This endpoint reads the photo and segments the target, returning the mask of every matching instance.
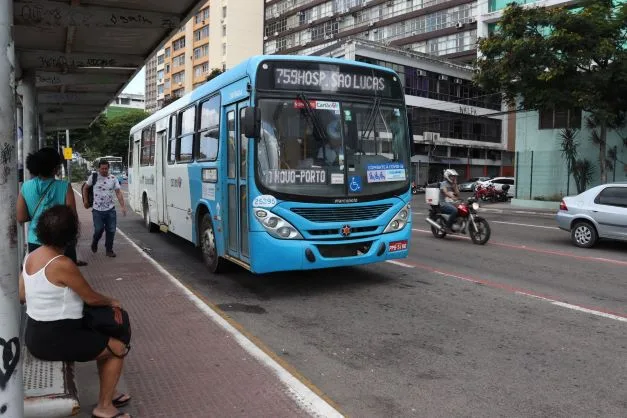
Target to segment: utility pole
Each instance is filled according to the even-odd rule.
[[[18,292],[18,246],[16,212],[16,204],[18,188],[18,174],[15,90],[15,65],[14,44],[12,36],[13,14],[13,0],[0,0],[0,167],[0,248],[0,349],[2,353],[2,361],[0,369],[0,417],[5,418],[18,418],[23,416],[23,395],[20,330],[20,312]]]

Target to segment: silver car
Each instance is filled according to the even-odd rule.
[[[607,239],[627,241],[627,182],[605,184],[594,187],[576,196],[566,197],[562,200],[556,218],[559,228],[570,232],[572,241],[576,246],[588,248],[593,246],[600,239]]]

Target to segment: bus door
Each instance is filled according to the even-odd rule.
[[[247,185],[248,149],[248,139],[240,134],[240,121],[243,120],[244,110],[248,105],[245,101],[226,107],[227,135],[227,200],[226,204],[227,210],[223,217],[226,247],[227,254],[242,261],[249,262],[248,191]]]
[[[139,196],[140,192],[140,177],[139,173],[140,165],[140,160],[141,144],[140,140],[141,136],[141,130],[133,136],[131,145],[132,147],[131,155],[132,161],[127,174],[128,178],[129,203],[131,208],[136,212],[141,213],[141,197]]]
[[[168,143],[168,133],[166,128],[157,132],[156,161],[155,160],[156,168],[156,194],[155,198],[157,207],[157,222],[160,226],[168,224],[166,216],[166,200],[165,198],[167,189],[165,184],[166,180],[167,151]]]

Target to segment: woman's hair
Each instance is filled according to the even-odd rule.
[[[36,228],[36,234],[42,245],[52,246],[60,248],[64,248],[77,239],[79,232],[79,223],[74,211],[65,205],[56,205],[43,212],[38,221]]]
[[[61,165],[62,161],[61,157],[57,151],[53,148],[42,148],[35,152],[28,155],[26,161],[26,166],[30,173],[34,176],[51,177],[55,175],[57,168]]]

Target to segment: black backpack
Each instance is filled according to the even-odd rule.
[[[92,208],[94,199],[93,188],[96,183],[98,174],[96,172],[92,173],[92,186],[88,186],[86,181],[83,186],[87,186],[87,192],[88,208]]]

